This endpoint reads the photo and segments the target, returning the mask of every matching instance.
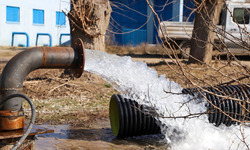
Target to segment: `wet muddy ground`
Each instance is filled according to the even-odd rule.
[[[93,150],[91,149],[113,150],[118,150],[116,149],[125,150],[148,150],[155,149],[159,150],[168,149],[168,146],[164,139],[164,136],[160,134],[154,135],[147,135],[135,137],[132,137],[124,139],[117,139],[113,134],[110,127],[109,119],[99,119],[93,122],[85,124],[81,126],[72,126],[68,124],[60,125],[39,125],[42,127],[54,130],[54,133],[50,133],[41,135],[38,135],[35,143],[37,150],[58,149],[70,149],[79,150],[86,149]]]

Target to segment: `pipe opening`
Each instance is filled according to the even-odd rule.
[[[113,95],[111,98],[110,103],[109,112],[111,128],[114,135],[118,138],[123,138],[127,137],[145,135],[154,134],[158,134],[160,133],[160,129],[158,125],[157,126],[157,121],[151,116],[145,113],[144,112],[143,106],[138,104],[136,101],[129,99],[125,98],[121,95]]]
[[[120,128],[120,119],[119,114],[118,105],[115,98],[112,97],[110,103],[109,111],[110,117],[110,122],[112,131],[115,136],[117,136],[119,132]]]

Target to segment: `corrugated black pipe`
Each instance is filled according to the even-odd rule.
[[[117,138],[121,138],[135,136],[143,135],[156,134],[160,133],[160,129],[156,122],[158,122],[153,117],[146,113],[144,113],[143,106],[139,106],[138,103],[130,99],[127,99],[120,95],[113,95],[111,98],[110,103],[109,112],[111,128],[113,133]]]
[[[73,69],[73,72],[76,77],[80,77],[83,71],[84,67],[84,47],[82,41],[79,39],[77,39],[72,47],[36,47],[25,50],[13,57],[7,64],[2,72],[0,79],[0,100],[1,100],[10,95],[15,94],[23,94],[23,82],[26,76],[31,72],[37,69],[46,68],[69,68]],[[0,109],[1,110],[21,110],[22,100],[21,98],[12,98],[6,102]]]
[[[209,102],[207,106],[209,122],[215,124],[215,126],[220,126],[218,125],[224,124],[227,126],[229,126],[233,124],[236,124],[236,121],[233,121],[231,118],[241,121],[250,121],[250,112],[249,114],[250,108],[249,100],[250,96],[250,90],[249,88],[245,86],[235,85],[231,85],[227,86],[221,86],[214,88],[206,88],[206,89],[214,94],[209,94],[211,93],[204,92],[206,98],[213,104],[212,106]],[[198,91],[195,89],[183,89],[182,93],[193,95]],[[218,96],[214,95],[215,94],[220,95],[225,96],[229,96],[243,101],[237,101],[229,99],[222,98]],[[224,113],[214,107],[213,105],[219,107]],[[223,114],[226,113],[227,115]]]
[[[250,121],[250,104],[249,100],[250,96],[250,90],[248,87],[236,85],[230,85],[228,86],[221,86],[214,88],[205,88],[215,94],[206,93],[208,92],[203,92],[208,100],[214,105],[207,103],[208,117],[209,122],[214,124],[216,126],[223,124],[229,126],[237,123],[230,118],[236,119],[240,121]],[[158,125],[155,123],[156,121],[153,117],[148,115],[147,113],[143,113],[143,106],[139,106],[138,103],[132,100],[124,98],[120,95],[113,95],[110,101],[110,108],[109,108],[111,128],[114,135],[118,138],[122,138],[132,136],[151,134],[159,133],[160,130]],[[197,89],[183,89],[182,92],[184,94],[189,94],[193,96],[197,93]],[[222,98],[218,96],[214,95],[214,94],[233,97],[243,101],[236,101],[229,99]],[[214,107],[215,106],[219,107],[224,113]],[[198,97],[202,97],[199,94]],[[223,114],[226,113],[227,115]]]

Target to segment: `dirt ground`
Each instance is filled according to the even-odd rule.
[[[69,70],[59,69],[39,69],[30,73],[25,79],[23,88],[24,94],[31,98],[35,105],[37,113],[36,120],[36,124],[48,123],[51,124],[62,124],[69,123],[74,125],[78,125],[86,122],[90,122],[97,119],[104,119],[108,117],[109,101],[111,96],[118,93],[110,84],[106,82],[97,75],[86,72],[79,78],[75,78],[70,74]],[[165,74],[167,78],[181,84],[183,88],[193,87],[182,75],[181,77],[179,73],[180,68],[169,59],[155,58],[157,57],[152,58],[154,55],[147,54],[146,57],[142,57],[138,54],[135,56],[140,56],[131,58],[135,61],[142,61],[147,63],[149,67],[154,68],[160,74]],[[197,83],[203,86],[207,85],[203,82],[199,82],[199,78],[205,80],[213,85],[230,81],[230,78],[227,78],[213,69],[198,65],[189,65],[183,67],[197,77],[189,76],[193,80],[197,80]],[[227,73],[230,77],[240,78],[241,76],[238,71],[246,73],[246,69],[232,63],[230,67],[222,64],[217,61],[213,61],[211,66],[215,68],[220,68],[221,73]],[[0,48],[0,75],[7,61],[16,54],[24,49],[16,49]],[[24,101],[23,106],[28,117],[29,115],[29,104]],[[242,63],[248,68],[250,68],[249,61],[243,61]],[[181,63],[185,64],[187,60],[180,59]],[[249,83],[248,77],[244,82]],[[169,66],[164,62],[169,62]]]

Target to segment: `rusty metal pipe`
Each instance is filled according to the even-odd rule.
[[[73,74],[74,72],[75,77],[80,77],[83,71],[84,67],[84,49],[82,41],[79,38],[72,47],[37,47],[28,49],[18,54],[11,59],[7,64],[4,69],[0,78],[0,100],[1,100],[10,95],[15,94],[23,94],[23,82],[28,74],[33,71],[37,69],[46,68],[68,68],[73,69]],[[1,110],[20,110],[22,105],[22,98],[12,98],[5,103],[0,109]]]

